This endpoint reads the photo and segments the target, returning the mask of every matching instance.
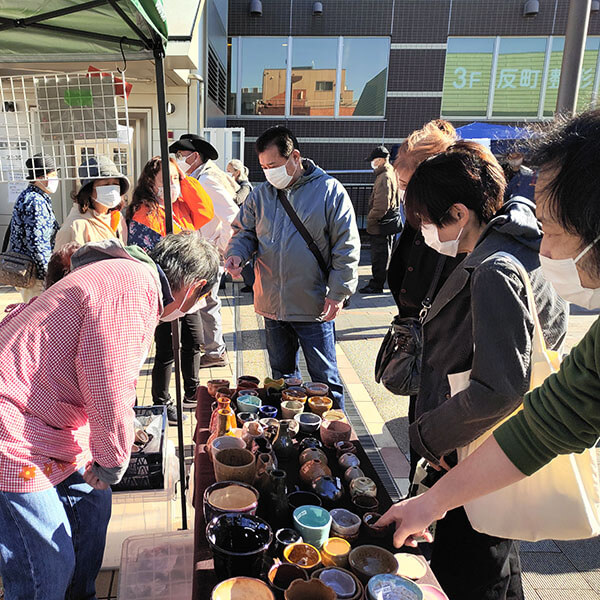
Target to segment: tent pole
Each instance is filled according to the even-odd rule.
[[[159,128],[164,197],[166,226],[167,233],[173,233],[173,221],[172,204],[170,194],[170,184],[168,138],[166,115],[166,104],[164,66],[164,50],[161,45],[154,49]],[[181,377],[179,329],[179,320],[172,321],[172,340],[175,370],[175,380],[178,442],[182,520],[182,529],[186,531],[188,527],[187,520],[187,508],[185,495],[186,487],[185,446],[183,432],[183,413],[180,381]]]

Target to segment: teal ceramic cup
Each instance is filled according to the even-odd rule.
[[[237,403],[238,411],[241,412],[258,413],[261,402],[260,398],[254,396],[246,395],[242,395],[237,398]]]
[[[329,537],[332,519],[328,511],[321,507],[309,505],[304,505],[295,509],[293,513],[293,518],[294,528],[302,537],[305,543],[312,545],[319,550]]]

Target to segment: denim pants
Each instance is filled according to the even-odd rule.
[[[0,570],[7,600],[92,600],[96,598],[95,581],[102,563],[107,528],[111,512],[111,490],[97,490],[88,485],[82,477],[83,469],[54,487],[40,492],[22,493],[0,492]]]
[[[344,408],[343,387],[338,370],[335,349],[335,327],[334,322],[309,322],[281,321],[265,318],[266,342],[272,374],[275,379],[286,377],[300,377],[299,364],[299,346],[303,351],[311,381],[325,383],[330,387],[330,395],[336,408]]]
[[[181,369],[184,386],[184,393],[186,397],[193,397],[199,384],[198,376],[199,372],[202,340],[202,319],[199,310],[198,312],[186,315],[180,319],[180,347]],[[174,359],[172,344],[171,322],[159,323],[155,331],[155,341],[156,347],[155,360],[152,372],[152,396],[154,404],[170,404],[172,399],[169,393],[170,382]]]

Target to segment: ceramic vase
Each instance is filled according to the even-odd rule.
[[[295,446],[289,431],[289,426],[290,422],[287,420],[281,420],[279,428],[279,434],[273,446],[273,449],[277,457],[279,464],[289,462],[295,458],[296,454]]]

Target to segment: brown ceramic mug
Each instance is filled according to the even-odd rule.
[[[213,463],[216,481],[238,481],[252,485],[254,481],[256,470],[255,456],[250,450],[237,448],[226,448],[218,452],[213,459]]]

